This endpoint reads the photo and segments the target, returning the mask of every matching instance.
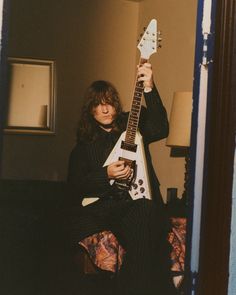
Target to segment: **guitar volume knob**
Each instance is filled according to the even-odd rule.
[[[143,184],[143,180],[141,179],[138,180],[139,185],[142,185]]]
[[[138,185],[135,183],[132,185],[135,190],[138,188]]]
[[[144,193],[145,192],[145,188],[143,187],[141,187],[140,190],[141,193]]]

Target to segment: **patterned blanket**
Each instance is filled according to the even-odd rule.
[[[111,231],[102,231],[104,232],[97,233],[91,236],[90,236],[79,242],[80,245],[84,247],[87,251],[91,259],[96,266],[103,270],[106,270],[114,273],[118,271],[122,264],[123,258],[125,254],[125,251]]]
[[[115,273],[120,269],[125,253],[125,251],[120,244],[112,232],[108,231],[104,231],[90,236],[79,242],[79,244],[85,248],[94,264],[100,269],[109,271]],[[186,226],[186,218],[171,218],[172,228],[168,236],[168,240],[172,246],[172,250],[171,255],[172,264],[171,271],[172,271],[178,274],[183,275],[184,270],[185,248]]]

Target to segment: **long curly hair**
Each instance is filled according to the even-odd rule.
[[[122,108],[118,92],[114,86],[110,82],[102,80],[98,80],[93,82],[87,89],[85,93],[84,102],[78,126],[77,135],[77,140],[87,141],[91,141],[95,140],[98,134],[98,127],[97,129],[98,124],[95,120],[93,114],[93,109],[102,103],[106,103],[111,105],[115,108],[116,116],[112,124],[113,130],[117,131],[121,131],[124,127],[120,119],[122,112]]]

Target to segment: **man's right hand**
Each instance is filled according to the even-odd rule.
[[[121,160],[117,160],[119,161],[114,162],[111,164],[107,166],[107,170],[108,178],[111,179],[128,179],[132,172],[132,170],[129,165],[125,165],[125,161]]]

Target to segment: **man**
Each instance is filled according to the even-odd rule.
[[[126,129],[128,113],[123,112],[120,103],[118,92],[112,84],[106,81],[94,81],[87,90],[78,129],[77,142],[70,156],[69,165],[68,180],[73,192],[73,197],[81,203],[84,197],[95,197],[99,199],[85,207],[81,206],[78,212],[73,216],[72,235],[73,242],[77,245],[80,240],[95,233],[105,230],[111,230],[126,251],[124,262],[117,277],[116,292],[124,295],[175,294],[170,280],[169,249],[167,239],[168,224],[159,188],[159,184],[152,165],[150,153],[148,147],[149,143],[165,138],[168,134],[168,122],[166,112],[154,83],[151,64],[145,63],[137,68],[138,81],[142,81],[144,85],[144,94],[146,106],[141,109],[139,124],[139,130],[142,135],[152,193],[152,200],[144,199],[133,200],[128,191],[121,190],[115,184],[111,185],[110,180],[125,180],[131,176],[132,170],[129,165],[125,165],[124,161],[118,160],[105,167],[103,165],[122,132]]]

